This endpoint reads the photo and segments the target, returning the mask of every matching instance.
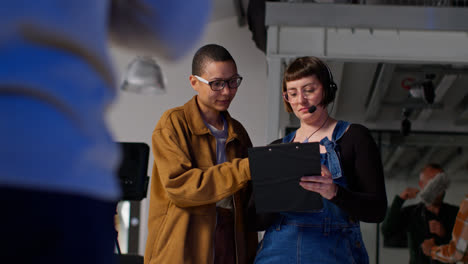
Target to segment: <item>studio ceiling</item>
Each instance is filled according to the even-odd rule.
[[[337,100],[337,105],[333,107],[334,115],[340,119],[348,120],[363,123],[375,131],[374,135],[381,147],[385,173],[387,177],[417,177],[421,168],[427,163],[431,162],[441,164],[451,175],[454,180],[468,180],[468,125],[467,118],[468,106],[467,102],[468,94],[468,68],[460,65],[364,63],[346,62],[342,64],[341,85]],[[411,127],[407,135],[403,135],[402,126],[405,110]],[[434,92],[434,98],[431,104],[425,97],[422,83]]]

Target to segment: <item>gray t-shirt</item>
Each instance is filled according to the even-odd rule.
[[[228,133],[227,132],[227,123],[223,116],[223,119],[224,125],[222,130],[220,130],[206,122],[205,123],[210,130],[213,135],[215,136],[217,144],[216,145],[216,152],[217,164],[220,164],[227,161],[226,157],[225,146],[227,138]],[[223,208],[232,209],[232,197],[230,196],[218,202],[217,201],[216,205]]]

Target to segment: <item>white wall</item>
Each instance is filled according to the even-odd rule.
[[[254,145],[262,145],[266,144],[265,131],[267,116],[266,79],[266,59],[264,53],[257,49],[251,38],[251,32],[245,27],[241,28],[237,26],[237,18],[232,17],[213,22],[209,24],[201,41],[194,45],[193,51],[177,62],[170,62],[157,58],[156,59],[167,79],[167,94],[153,96],[133,94],[125,92],[119,92],[119,96],[108,116],[108,121],[116,141],[135,142],[145,142],[151,147],[151,134],[158,120],[165,110],[186,103],[195,93],[189,83],[189,76],[191,72],[191,62],[193,55],[197,49],[205,44],[214,43],[219,44],[227,48],[236,61],[239,73],[244,79],[229,110],[230,114],[244,125],[248,132]],[[128,64],[136,54],[125,50],[114,48],[112,52],[117,71],[121,80]],[[139,253],[143,256],[147,232],[147,217],[148,199],[143,199],[142,204],[140,243]],[[148,175],[152,174],[153,157],[151,153]]]

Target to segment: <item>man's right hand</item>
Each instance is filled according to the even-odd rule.
[[[422,250],[425,255],[431,257],[431,248],[435,246],[436,246],[434,238],[430,239],[425,239],[421,245]]]
[[[401,199],[405,200],[412,199],[416,197],[420,190],[416,188],[408,187],[399,195]]]

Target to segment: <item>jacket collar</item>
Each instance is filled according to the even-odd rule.
[[[205,124],[202,117],[200,110],[197,103],[197,94],[191,98],[183,107],[185,118],[192,133],[196,135],[211,134],[210,130],[208,128]],[[220,112],[225,118],[227,123],[228,129],[228,141],[233,138],[237,138],[238,136],[233,126],[232,118],[227,111]]]

